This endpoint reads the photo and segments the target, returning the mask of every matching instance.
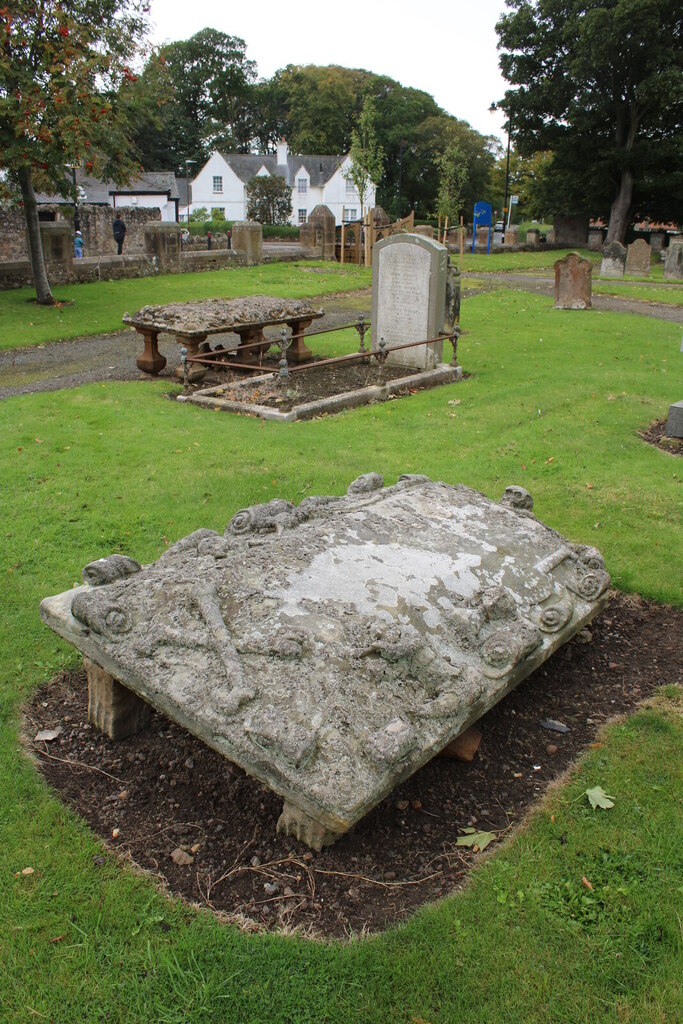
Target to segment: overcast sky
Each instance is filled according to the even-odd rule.
[[[503,0],[340,0],[335,3],[284,3],[280,0],[243,0],[239,3],[226,3],[219,0],[151,0],[154,44],[185,39],[207,26],[245,40],[248,58],[256,61],[259,77],[269,78],[278,69],[290,63],[358,67],[389,76],[405,86],[427,91],[448,112],[469,122],[478,131],[504,138],[502,115],[488,113],[489,105],[502,97],[506,86],[499,71],[495,24],[506,5]]]

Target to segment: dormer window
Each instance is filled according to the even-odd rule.
[[[216,194],[216,193],[223,194],[223,177],[218,175],[214,175],[212,179],[213,183],[213,193]]]
[[[347,196],[355,196],[356,192],[355,185],[352,180],[346,179],[346,186],[345,191]]]
[[[308,179],[304,177],[305,178],[297,178],[297,188],[298,194],[306,194],[308,190]]]

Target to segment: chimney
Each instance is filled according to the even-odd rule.
[[[288,149],[286,141],[283,137],[277,145],[277,162],[278,168],[287,166]]]

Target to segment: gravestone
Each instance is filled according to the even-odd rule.
[[[590,251],[597,252],[601,251],[603,246],[604,232],[598,228],[590,228],[588,234],[588,242],[587,247]]]
[[[531,228],[527,230],[526,241],[527,246],[531,248],[538,248],[539,244],[540,237],[540,233],[539,229],[531,229]]]
[[[650,272],[650,245],[643,239],[638,239],[628,245],[625,272],[630,275],[644,276],[648,276]]]
[[[683,279],[683,242],[678,242],[670,241],[668,248],[664,250],[665,256],[664,260],[663,277],[666,279]]]
[[[413,234],[399,234],[383,240],[374,245],[373,255],[372,350],[378,350],[382,341],[389,347],[436,338],[443,328],[446,297],[446,283],[448,260],[448,248],[434,240]],[[443,344],[440,340],[431,344],[390,352],[388,360],[392,363],[420,369],[431,369],[441,362]]]
[[[262,261],[262,225],[255,221],[237,221],[233,223],[232,234],[232,248],[243,255],[248,266],[258,264]]]
[[[424,224],[426,225],[415,225],[413,233],[415,234],[432,239],[434,238],[435,230],[433,226]]]
[[[318,256],[322,257],[323,235],[323,228],[321,224],[308,222],[300,225],[299,240],[300,247],[305,250],[318,252]]]
[[[307,219],[309,224],[314,224],[322,229],[322,260],[335,260],[336,256],[336,226],[335,217],[332,211],[325,204],[318,204],[309,214]]]
[[[573,215],[564,215],[556,214],[554,220],[555,243],[561,246],[567,246],[586,247],[588,239],[589,218],[583,214]]]
[[[590,260],[582,258],[579,253],[569,253],[565,258],[556,261],[554,265],[555,275],[555,309],[591,309],[592,275],[592,264]]]
[[[435,482],[421,475],[406,475],[387,488],[379,473],[368,473],[349,484],[346,495],[306,497],[297,507],[281,498],[237,511],[222,534],[203,528],[174,544],[147,567],[119,554],[97,560],[83,569],[84,584],[42,601],[41,619],[84,654],[89,683],[91,722],[119,738],[145,727],[144,700],[285,798],[277,828],[319,849],[339,837],[398,785],[425,764],[583,628],[606,603],[610,579],[597,549],[572,543],[534,518],[531,495],[520,487],[508,487],[498,503],[465,486]]]
[[[603,256],[601,264],[600,277],[616,278],[623,277],[625,269],[626,257],[627,254],[626,249],[621,243],[615,241],[610,243],[603,247]]]
[[[672,404],[669,408],[665,431],[667,436],[677,438],[683,438],[683,400]]]
[[[666,238],[664,231],[651,231],[650,236],[650,246],[652,252],[662,252],[664,240]]]

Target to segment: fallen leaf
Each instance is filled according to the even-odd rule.
[[[112,837],[117,839],[120,833],[120,829],[115,827],[112,831]]]
[[[591,882],[587,879],[585,875],[582,878],[582,883],[585,887],[591,891],[594,891],[594,888]]]
[[[587,789],[585,792],[593,809],[597,809],[599,807],[603,809],[611,809],[614,805],[613,798],[608,795],[599,785],[591,789]]]
[[[567,733],[569,730],[568,726],[556,720],[548,719],[540,722],[540,726],[544,729],[557,732],[563,734]]]
[[[35,873],[35,871],[33,867],[25,867],[21,872],[22,877],[23,876],[29,876]]]
[[[62,727],[56,727],[58,728],[39,731],[34,738],[34,742],[40,742],[42,741],[49,742],[53,741],[61,735],[62,731]]]
[[[464,835],[459,837],[456,841],[456,846],[470,847],[474,848],[474,852],[485,850],[487,846],[498,838],[496,832],[486,832],[476,831],[473,827],[463,828]]]

